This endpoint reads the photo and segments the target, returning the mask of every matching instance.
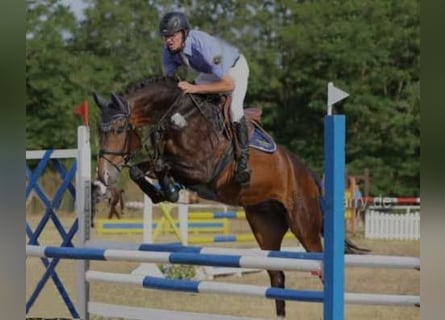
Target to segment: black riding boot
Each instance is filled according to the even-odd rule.
[[[251,171],[249,167],[248,161],[249,157],[249,147],[248,134],[247,123],[244,115],[240,120],[240,122],[233,122],[233,126],[240,150],[240,154],[237,160],[235,175],[235,180],[243,187],[247,186],[249,183]]]

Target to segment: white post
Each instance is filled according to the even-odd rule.
[[[180,232],[181,242],[184,246],[188,245],[188,206],[185,204],[179,204],[178,207],[178,212],[179,228]]]
[[[90,239],[91,207],[91,155],[89,133],[89,128],[86,126],[79,126],[77,132],[77,161],[76,184],[76,194],[75,205],[78,222],[77,242],[76,246],[81,248],[85,246],[85,242]],[[89,286],[86,280],[86,273],[89,268],[89,261],[85,260],[78,260],[76,263],[76,288],[78,312],[81,319],[88,320],[89,318],[88,310],[89,292]]]
[[[153,243],[153,204],[150,198],[145,194],[144,195],[143,220],[143,243]],[[152,263],[141,263],[137,268],[132,271],[132,274],[139,275],[147,275],[164,278],[165,277],[156,264]],[[150,184],[152,182],[149,180]]]
[[[152,243],[153,241],[152,237],[153,231],[153,204],[151,200],[148,196],[144,194],[143,225],[143,242],[146,243]]]

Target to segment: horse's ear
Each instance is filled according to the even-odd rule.
[[[102,109],[108,106],[108,101],[103,98],[95,93],[94,91],[93,93],[93,97],[96,104],[98,106]]]
[[[126,113],[128,113],[128,108],[124,103],[120,97],[113,93],[111,95],[111,99],[113,103],[114,104],[118,106],[120,110]]]

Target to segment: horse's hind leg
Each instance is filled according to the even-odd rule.
[[[262,250],[280,250],[283,237],[288,230],[288,226],[285,217],[285,212],[284,208],[280,203],[273,201],[267,201],[254,206],[250,206],[245,208],[247,220],[256,239],[256,240]],[[272,287],[283,288],[285,287],[285,276],[283,271],[267,270]],[[276,300],[276,314],[279,319],[284,319],[285,315],[285,300]]]
[[[292,232],[298,239],[307,252],[322,252],[323,250],[321,234],[322,226],[323,221],[319,202],[317,198],[306,197],[305,200],[300,202],[300,204],[289,213],[289,227]]]
[[[301,201],[297,206],[290,211],[288,219],[289,219],[289,227],[292,233],[295,235],[307,252],[322,252],[323,250],[321,232],[323,223],[320,205],[317,198],[306,197],[305,200]],[[323,281],[323,277],[322,270],[314,270],[314,274],[317,274],[319,278]]]

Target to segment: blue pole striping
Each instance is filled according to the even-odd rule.
[[[216,218],[221,218],[236,219],[238,217],[237,212],[233,211],[225,211],[227,212],[221,211],[217,211],[213,212],[213,217]]]
[[[188,225],[189,228],[219,228],[224,227],[224,223],[222,222],[189,222]],[[179,224],[176,225],[179,226]]]
[[[237,240],[237,237],[234,235],[221,235],[219,236],[214,236],[214,242],[233,242]]]
[[[241,256],[237,256],[231,255],[231,256],[211,254],[195,254],[179,252],[171,253],[168,260],[172,263],[186,264],[203,265],[209,265],[209,261],[212,266],[233,267],[241,267],[240,262]]]
[[[313,252],[299,252],[279,251],[270,251],[267,255],[268,257],[281,258],[295,259],[314,260],[319,260],[319,261],[323,260],[323,253]]]
[[[293,290],[278,288],[273,288],[271,287],[266,290],[265,296],[268,298],[287,300],[295,300],[307,302],[323,302],[324,298],[324,293],[321,291],[297,290]]]
[[[157,289],[177,291],[188,292],[193,292],[198,293],[199,291],[198,287],[200,282],[199,281],[183,280],[171,279],[159,278],[148,276],[143,279],[142,284],[144,288],[152,288]]]
[[[183,247],[180,243],[156,244],[152,244],[144,243],[139,246],[138,250],[142,251],[146,251],[167,252],[176,252],[181,250],[179,249]],[[199,252],[199,250],[195,251],[192,252]]]
[[[168,252],[185,252],[200,253],[204,250],[209,248],[198,246],[184,246],[178,242],[173,244],[141,244],[138,250],[145,251]],[[299,259],[308,260],[323,260],[323,253],[309,252],[278,251],[265,251],[268,253],[264,256],[275,258]]]
[[[106,260],[105,255],[106,250],[102,249],[86,248],[82,248],[60,247],[47,247],[43,250],[46,257],[56,258],[73,259],[99,260]]]

